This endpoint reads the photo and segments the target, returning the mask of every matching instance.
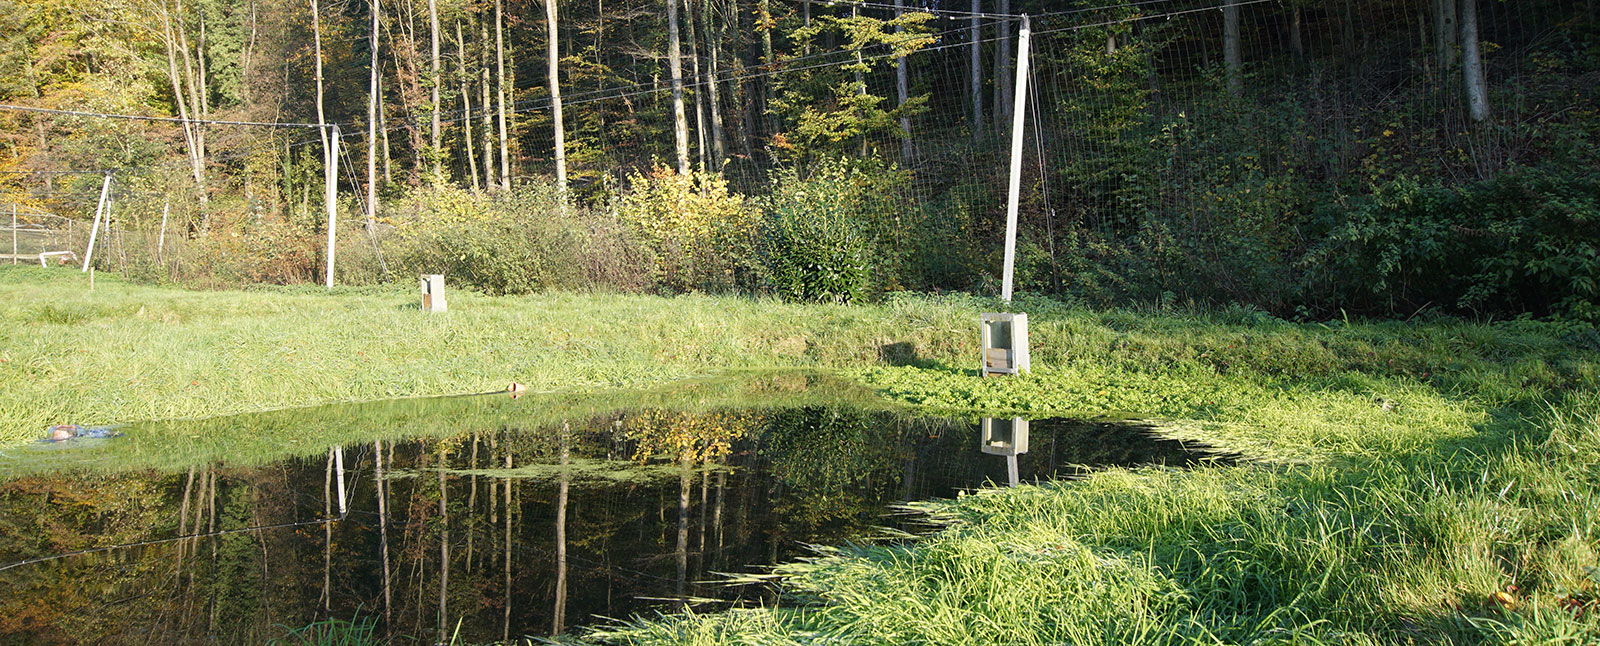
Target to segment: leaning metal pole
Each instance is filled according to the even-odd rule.
[[[338,124],[331,124],[325,162],[325,203],[327,218],[326,286],[328,290],[332,290],[334,279],[335,244],[337,200],[337,166],[340,131]]]
[[[107,203],[112,174],[108,171],[104,176],[103,184],[90,237],[84,258],[81,273],[89,270],[103,212],[105,211]]]
[[[1001,299],[1008,302],[1012,299],[1021,175],[1024,127],[1031,29],[1028,15],[1022,15],[1021,20],[1013,108],[1013,123],[1011,139],[1011,158],[1004,262]]]

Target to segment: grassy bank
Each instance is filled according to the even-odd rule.
[[[1169,432],[1243,452],[1254,463],[1192,471],[1113,471],[1082,481],[993,492],[925,505],[951,527],[913,546],[846,548],[783,569],[791,596],[779,608],[663,618],[594,637],[627,643],[969,643],[1457,643],[1594,643],[1600,640],[1600,517],[1599,339],[1591,328],[1539,323],[1284,323],[1247,310],[1205,315],[1090,311],[1037,300],[1016,303],[1032,317],[1036,373],[1015,380],[974,377],[977,314],[998,304],[968,297],[903,296],[861,307],[808,306],[739,298],[551,295],[499,299],[457,294],[447,315],[424,316],[407,290],[199,292],[131,285],[102,277],[92,294],[77,273],[0,268],[0,438],[19,443],[55,422],[99,423],[200,416],[352,400],[497,390],[513,379],[558,394],[651,385],[730,369],[800,366],[835,369],[898,401],[936,410],[1003,410],[1037,414],[1137,412],[1173,420]]]

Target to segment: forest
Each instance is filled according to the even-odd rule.
[[[1600,26],[1593,0],[1166,0],[624,1],[336,0],[0,0],[0,200],[40,228],[39,248],[84,249],[103,186],[109,186],[105,248],[93,263],[143,281],[212,285],[322,283],[329,239],[337,239],[337,284],[403,282],[427,272],[493,295],[542,291],[769,293],[796,300],[855,301],[903,290],[997,292],[1015,112],[1024,113],[1016,289],[1095,307],[1129,304],[1239,309],[1306,321],[1353,315],[1600,318]],[[1030,30],[1024,106],[1015,105],[1023,25]]]

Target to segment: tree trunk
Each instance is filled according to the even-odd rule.
[[[1240,17],[1240,10],[1238,4],[1228,4],[1223,7],[1224,27],[1223,41],[1226,76],[1226,85],[1230,95],[1237,97],[1242,93],[1242,80],[1241,75],[1242,61],[1240,49],[1241,32]]]
[[[1476,0],[1462,0],[1459,13],[1460,33],[1460,41],[1462,56],[1463,81],[1467,95],[1470,117],[1474,124],[1483,124],[1490,119],[1490,108],[1487,91],[1487,82],[1481,54],[1479,39]]]
[[[429,184],[442,181],[442,155],[440,131],[442,106],[440,89],[442,82],[440,74],[440,31],[437,7],[437,0],[428,0],[428,7],[430,26],[430,96],[431,106],[429,147],[428,156],[431,160],[432,175]]]
[[[366,226],[370,234],[374,234],[375,212],[377,207],[376,168],[380,71],[378,51],[381,9],[379,0],[371,0],[371,28],[369,42],[369,87],[367,149]]]
[[[982,81],[980,12],[981,8],[980,0],[971,0],[971,12],[968,30],[970,46],[970,89],[972,105],[972,135],[975,143],[982,139],[985,127],[983,108],[984,101]]]
[[[323,147],[323,156],[324,164],[334,163],[327,155],[329,149],[329,130],[326,126],[327,122],[325,116],[323,61],[321,43],[320,20],[320,10],[318,0],[310,0],[313,24],[316,96],[316,108],[319,126],[318,131]]]
[[[462,99],[463,117],[461,130],[464,138],[465,154],[468,166],[471,187],[475,195],[481,191],[473,134],[473,123],[470,87],[471,71],[468,63],[460,18],[456,22],[456,33],[459,60],[458,79],[459,91]]]
[[[707,168],[706,141],[706,122],[703,87],[704,81],[701,68],[693,0],[685,0],[685,9],[688,13],[685,22],[688,31],[687,35],[689,43],[694,83],[694,93],[696,132],[696,150],[700,172],[705,172]],[[700,13],[705,13],[703,7]]]
[[[712,138],[713,170],[721,172],[726,158],[726,148],[724,139],[719,82],[721,24],[715,21],[714,12],[709,6],[702,13],[704,21],[704,29],[708,43],[709,71],[707,88],[709,101]]]
[[[1303,68],[1306,62],[1306,58],[1303,37],[1303,9],[1296,5],[1291,11],[1289,36],[1291,52],[1296,66]]]
[[[671,78],[671,96],[673,113],[676,160],[679,174],[689,174],[687,123],[684,102],[678,8],[679,0],[667,0],[668,8],[667,18],[669,39],[668,48],[669,70]]]
[[[1441,79],[1448,78],[1453,72],[1458,62],[1458,39],[1461,29],[1458,23],[1457,0],[1433,0],[1435,36],[1436,64]]]
[[[483,144],[482,149],[483,184],[488,189],[493,189],[496,185],[494,157],[496,147],[489,142],[494,136],[493,116],[494,112],[491,108],[490,79],[490,58],[488,50],[489,39],[487,21],[480,21],[480,103],[482,112],[481,131]]]
[[[759,29],[762,40],[762,67],[770,74],[776,70],[776,64],[772,33],[774,21],[771,15],[769,0],[758,0]],[[760,80],[759,104],[751,103],[758,115],[763,115],[760,121],[765,125],[763,134],[771,135],[776,127],[767,111],[773,97],[769,75]]]
[[[174,97],[174,102],[178,109],[180,119],[183,119],[182,128],[188,151],[188,157],[197,191],[204,197],[205,191],[203,164],[203,152],[200,150],[195,131],[197,124],[190,123],[189,106],[184,85],[186,79],[179,70],[178,65],[179,54],[173,16],[168,10],[167,5],[163,1],[160,11],[163,33],[163,42],[166,52],[168,77]],[[41,150],[46,146],[41,135]],[[181,24],[176,27],[181,29]]]
[[[509,151],[506,121],[506,81],[504,47],[504,37],[503,0],[495,0],[495,39],[496,49],[497,99],[500,189],[509,191],[511,187],[509,160]]]
[[[377,93],[378,108],[377,115],[382,142],[382,148],[383,170],[385,183],[390,185],[393,181],[391,148],[390,144],[389,131],[386,126],[386,111],[381,81]]]
[[[567,189],[567,175],[562,104],[559,79],[558,25],[556,0],[545,0],[547,29],[547,68],[549,92],[551,96],[554,142],[554,152],[558,193],[565,205]]]

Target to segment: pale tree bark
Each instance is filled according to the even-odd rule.
[[[197,125],[188,121],[191,117],[185,84],[188,79],[179,71],[178,62],[180,56],[176,30],[182,30],[182,24],[174,25],[174,18],[165,1],[161,0],[158,8],[163,30],[163,42],[166,52],[168,77],[180,118],[184,120],[182,127],[188,152],[188,157],[194,182],[203,204],[206,195],[204,169],[204,152],[196,133]]]
[[[1486,77],[1482,59],[1479,38],[1476,0],[1461,0],[1459,15],[1463,78],[1468,101],[1470,118],[1476,125],[1489,121],[1490,113]]]
[[[371,25],[369,41],[369,87],[366,174],[367,183],[366,190],[366,226],[369,232],[373,232],[375,223],[375,213],[377,206],[376,176],[378,135],[379,87],[380,80],[379,47],[381,9],[379,0],[371,0]]]
[[[704,29],[708,43],[709,66],[708,91],[712,138],[713,167],[720,172],[726,159],[726,146],[724,138],[719,82],[719,67],[721,30],[723,23],[716,21],[713,5],[708,4],[702,14],[704,21]]]
[[[495,111],[491,108],[490,77],[490,56],[488,50],[488,28],[487,21],[480,21],[480,105],[482,106],[481,133],[483,137],[482,155],[481,159],[484,177],[484,186],[492,190],[496,185],[494,158],[496,147],[490,143],[494,136],[493,116]]]
[[[762,66],[769,72],[776,70],[776,62],[772,36],[773,20],[770,10],[769,0],[758,0],[758,13],[760,22],[758,28],[762,37]],[[769,77],[761,80],[761,102],[758,109],[760,114],[765,115],[762,120],[765,127],[765,134],[771,135],[776,128],[771,116],[766,114],[772,100],[772,85]],[[752,103],[753,109],[756,104]]]
[[[1436,64],[1441,78],[1445,78],[1454,70],[1458,60],[1458,38],[1460,31],[1457,10],[1457,0],[1433,0],[1435,36]]]
[[[195,119],[203,121],[209,118],[203,45],[205,34],[205,18],[203,7],[198,13],[197,20],[199,32],[199,39],[193,55],[188,41],[182,2],[179,0],[176,5],[177,32],[184,62],[184,70],[190,97],[190,113]],[[202,205],[208,204],[209,196],[204,184],[204,174],[207,127],[205,123],[194,123],[193,129],[199,165],[198,176],[200,180],[198,197]],[[208,222],[203,215],[202,226]]]
[[[459,89],[462,101],[463,117],[461,129],[464,137],[465,155],[468,164],[471,187],[475,194],[481,192],[474,141],[471,97],[469,83],[472,76],[466,53],[461,21],[458,17],[455,25],[458,50],[459,67],[457,72]]]
[[[676,159],[678,174],[688,174],[690,169],[689,165],[687,123],[684,101],[684,95],[679,27],[679,0],[667,0],[668,8],[667,18],[669,39],[668,48],[669,69],[671,80],[671,96],[673,113]]]
[[[688,13],[684,22],[687,28],[694,89],[694,102],[696,129],[696,154],[700,172],[705,172],[707,168],[706,139],[706,122],[703,87],[704,79],[702,74],[695,17],[695,6],[692,0],[685,0],[684,10]]]
[[[377,98],[378,105],[377,110],[378,125],[381,136],[384,181],[387,185],[393,182],[391,149],[389,131],[386,125],[386,111],[381,81],[378,87]],[[381,64],[380,66],[380,77],[381,75]]]
[[[430,26],[430,98],[431,104],[429,150],[427,154],[431,159],[432,177],[429,183],[434,183],[442,180],[441,127],[441,117],[442,107],[441,103],[440,48],[440,30],[436,0],[428,0],[428,7]]]
[[[509,154],[506,120],[506,81],[504,47],[504,33],[503,0],[495,0],[495,41],[496,45],[497,105],[499,156],[499,172],[500,188],[507,191],[511,189]]]
[[[557,16],[557,0],[545,0],[547,32],[547,65],[548,85],[551,99],[553,126],[553,143],[558,191],[564,205],[567,192],[567,175],[562,106],[559,77],[559,36]]]
[[[975,142],[982,139],[985,127],[983,100],[982,80],[980,12],[981,12],[980,0],[971,0],[971,13],[968,30],[970,52],[970,89],[972,105],[972,135]]]
[[[319,126],[318,131],[323,147],[324,164],[334,163],[328,156],[329,148],[329,129],[325,127],[327,123],[325,116],[324,91],[323,58],[321,45],[320,12],[318,0],[310,0],[310,5],[313,21],[316,97],[316,108]]]
[[[1224,28],[1223,39],[1226,80],[1226,84],[1229,94],[1235,97],[1241,96],[1242,88],[1242,60],[1240,48],[1241,30],[1240,8],[1237,4],[1233,4],[1233,0],[1229,0],[1230,4],[1223,6]]]

